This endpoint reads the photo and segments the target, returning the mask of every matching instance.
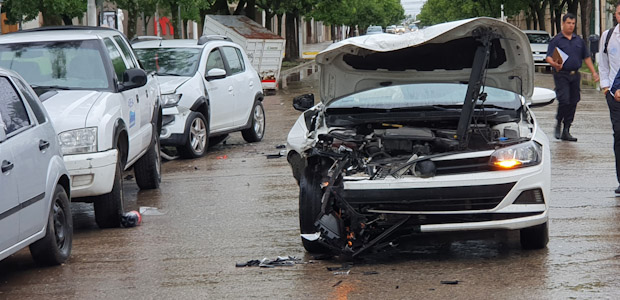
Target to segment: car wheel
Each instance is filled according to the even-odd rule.
[[[150,147],[147,151],[134,165],[134,172],[137,184],[140,189],[154,189],[158,188],[161,181],[161,157],[159,137],[154,132],[153,136],[153,140]]]
[[[299,217],[301,234],[315,234],[318,230],[314,224],[321,211],[321,205],[322,191],[320,185],[320,177],[308,168],[302,174],[300,182],[299,207]],[[309,253],[330,253],[330,249],[316,241],[311,241],[307,240],[302,237],[301,239],[304,247]]]
[[[61,185],[57,185],[55,189],[51,204],[45,236],[41,239],[29,246],[31,254],[36,263],[40,265],[58,265],[66,261],[70,255],[72,246],[73,225],[70,204],[66,191]]]
[[[258,142],[262,140],[264,135],[265,131],[266,120],[263,106],[261,101],[256,101],[252,110],[250,118],[251,118],[251,125],[249,128],[242,130],[242,136],[246,142]]]
[[[520,241],[522,248],[527,249],[540,249],[545,248],[547,244],[549,239],[548,228],[548,224],[546,221],[545,223],[531,227],[522,229],[520,231]]]
[[[114,181],[112,190],[110,193],[99,196],[97,198],[94,202],[95,220],[97,224],[100,228],[116,228],[120,227],[120,222],[123,211],[123,190],[122,165],[120,152],[119,152],[117,161]]]
[[[186,144],[177,148],[180,155],[185,158],[196,158],[204,156],[208,147],[209,137],[209,125],[202,113],[196,112],[192,112],[189,116],[188,128],[186,128],[187,140]]]

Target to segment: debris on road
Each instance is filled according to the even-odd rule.
[[[238,267],[245,267],[258,266],[262,268],[274,268],[278,266],[292,266],[299,263],[302,260],[293,256],[279,256],[274,260],[264,258],[261,260],[251,260],[244,263],[236,263],[235,266]]]
[[[380,274],[376,271],[367,271],[362,273],[364,274],[362,275],[375,275]]]
[[[286,148],[286,145],[282,144],[275,146],[276,149],[282,149]]]
[[[286,155],[287,151],[286,150],[282,150],[279,153],[275,154],[268,154],[265,156],[269,159],[279,158]]]
[[[343,282],[342,280],[339,280],[337,283],[332,286],[332,287],[336,287],[337,286]]]
[[[226,155],[219,155],[221,156],[217,156],[216,159],[226,159],[229,157]]]
[[[439,283],[444,284],[451,285],[455,285],[459,283],[459,280],[446,280],[442,281]]]
[[[126,228],[134,227],[140,225],[141,223],[141,217],[140,213],[134,210],[124,214],[121,218],[121,225]]]
[[[332,274],[337,275],[348,275],[350,274],[350,270],[346,270],[348,271],[341,271],[335,272]]]
[[[141,215],[158,216],[166,214],[161,212],[155,207],[141,207],[139,208],[139,212]]]

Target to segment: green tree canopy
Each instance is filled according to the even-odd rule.
[[[44,26],[57,25],[62,25],[64,19],[65,23],[70,23],[72,18],[77,17],[82,17],[86,11],[87,5],[87,1],[81,0],[6,0],[2,6],[3,11],[7,13],[7,23],[11,24],[15,24],[22,21],[27,21],[34,20],[41,11]]]
[[[510,1],[500,0],[428,0],[424,5],[420,13],[417,17],[421,24],[425,26],[451,21],[484,16],[496,18],[500,17],[501,13],[501,5],[504,4],[504,12],[506,16],[513,16],[528,8],[529,0],[514,0]]]

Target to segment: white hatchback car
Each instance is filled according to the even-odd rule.
[[[320,67],[320,103],[315,106],[312,94],[294,98],[294,106],[303,112],[288,135],[288,160],[300,185],[299,214],[303,245],[309,252],[333,252],[355,256],[372,247],[389,242],[403,235],[458,231],[519,229],[523,248],[544,248],[548,240],[548,211],[550,195],[550,155],[548,139],[537,123],[530,106],[550,104],[556,96],[553,91],[533,87],[534,69],[527,38],[522,31],[510,24],[489,18],[478,18],[435,25],[403,36],[385,35],[355,37],[333,44],[315,57]]]
[[[55,131],[47,114],[35,93],[21,77],[13,72],[0,69],[0,161],[1,165],[0,184],[0,261],[28,245],[35,261],[42,265],[51,265],[63,263],[71,253],[73,230],[70,202],[70,177],[65,167]]]
[[[237,44],[222,36],[204,36],[197,40],[153,40],[133,42],[133,48],[146,69],[158,75],[162,93],[163,117],[163,128],[160,136],[162,146],[177,146],[178,153],[187,158],[201,157],[205,154],[211,137],[220,136],[236,131],[241,131],[244,139],[248,142],[258,142],[264,137],[266,121],[262,101],[264,99],[260,78],[250,63],[245,51]]]

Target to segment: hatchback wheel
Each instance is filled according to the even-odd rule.
[[[61,185],[57,185],[53,196],[46,231],[46,235],[41,239],[29,246],[31,254],[36,263],[40,265],[58,265],[66,261],[70,255],[72,246],[73,225],[69,199],[65,190]]]
[[[209,137],[209,125],[204,116],[198,112],[192,112],[189,116],[188,120],[189,120],[187,127],[185,131],[187,135],[187,140],[186,144],[177,148],[178,151],[181,156],[187,158],[196,158],[204,156],[208,147]]]
[[[250,116],[251,120],[251,126],[248,128],[242,131],[242,135],[245,141],[250,142],[257,142],[262,140],[265,132],[266,120],[263,106],[261,101],[256,100]]]

